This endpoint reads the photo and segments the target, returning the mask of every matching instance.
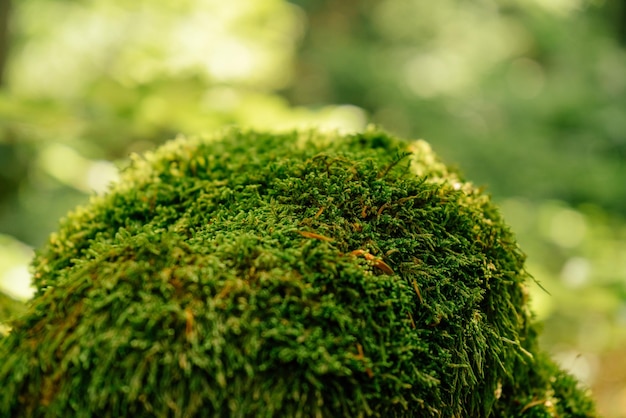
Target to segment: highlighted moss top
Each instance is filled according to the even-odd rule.
[[[26,314],[13,323],[13,331],[0,341],[0,417],[47,417],[368,417],[511,417],[593,417],[593,403],[538,349],[526,302],[524,256],[489,198],[442,164],[423,141],[407,142],[377,131],[345,136],[307,132],[282,135],[230,130],[212,138],[175,140],[142,157],[136,157],[110,192],[68,215],[34,260],[34,281],[38,290]]]

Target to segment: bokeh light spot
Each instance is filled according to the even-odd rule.
[[[591,264],[586,258],[580,257],[572,257],[565,262],[561,271],[561,279],[568,287],[577,288],[588,282],[591,271]]]

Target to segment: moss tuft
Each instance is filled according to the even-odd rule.
[[[536,334],[526,300],[524,256],[490,199],[440,162],[424,141],[402,141],[377,130],[345,136],[312,132],[270,134],[232,129],[207,139],[177,139],[134,161],[110,192],[67,216],[34,261],[34,281],[38,290],[25,315],[12,323],[13,331],[0,341],[0,416],[23,417],[151,417],[593,417],[593,404],[572,379],[537,349]]]

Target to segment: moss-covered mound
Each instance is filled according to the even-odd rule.
[[[593,403],[536,347],[536,336],[526,304],[524,256],[490,199],[439,162],[426,143],[401,141],[376,130],[348,136],[302,133],[280,135],[229,130],[214,138],[175,140],[142,158],[136,158],[112,191],[70,214],[34,260],[34,278],[38,291],[26,314],[13,323],[13,331],[0,341],[0,417],[471,417],[593,417]]]
[[[4,322],[8,321],[9,319],[22,313],[26,309],[23,303],[0,291],[0,338],[4,333],[8,332],[8,328],[5,326]]]

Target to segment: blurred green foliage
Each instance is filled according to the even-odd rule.
[[[40,245],[68,209],[85,200],[89,191],[102,191],[129,153],[148,149],[180,133],[202,133],[231,123],[280,130],[306,125],[357,131],[372,121],[402,136],[426,138],[447,162],[458,165],[469,178],[488,189],[500,203],[529,257],[529,270],[550,293],[534,291],[535,308],[545,324],[545,344],[596,390],[601,410],[606,417],[626,415],[626,355],[626,302],[626,51],[626,7],[623,2],[603,0],[437,0],[343,0],[230,0],[137,1],[109,0],[0,0],[0,66],[6,56],[0,93],[0,289],[22,296],[28,247]]]

